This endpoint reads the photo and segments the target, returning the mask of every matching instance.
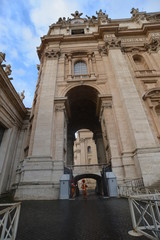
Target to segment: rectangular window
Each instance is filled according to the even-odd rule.
[[[84,29],[73,29],[72,31],[72,35],[79,34],[84,34]]]

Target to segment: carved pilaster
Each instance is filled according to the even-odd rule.
[[[72,54],[65,54],[65,56],[68,60],[69,70],[68,78],[71,79],[72,73]]]

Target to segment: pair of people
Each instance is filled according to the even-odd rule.
[[[88,187],[85,181],[85,179],[82,179],[82,185],[81,186],[84,200],[85,199],[87,199],[87,187]],[[75,185],[73,180],[71,180],[71,198],[74,198],[76,185]]]

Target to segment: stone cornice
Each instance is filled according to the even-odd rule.
[[[157,23],[143,23],[141,27],[142,28],[130,29],[127,28],[124,30],[119,29],[119,25],[118,23],[116,24],[111,23],[106,25],[100,25],[98,28],[98,32],[91,33],[91,34],[71,35],[65,35],[61,34],[57,35],[47,35],[42,37],[41,40],[42,41],[40,47],[37,48],[37,52],[40,59],[45,48],[48,44],[53,42],[58,43],[70,42],[76,43],[74,42],[91,41],[97,41],[104,38],[105,34],[109,34],[113,33],[117,38],[120,37],[133,37],[138,36],[142,37],[143,36],[147,36],[147,33],[150,31],[154,32],[152,31],[160,30],[160,22],[155,22]]]
[[[24,118],[27,111],[27,110],[24,105],[18,94],[12,84],[9,79],[6,75],[2,67],[0,65],[0,87],[6,94],[8,98],[10,98],[11,103],[15,106],[15,108],[19,114],[20,114],[22,118]]]

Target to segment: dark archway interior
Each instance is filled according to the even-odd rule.
[[[75,183],[80,180],[84,178],[90,178],[94,179],[99,182],[103,181],[102,180],[102,177],[98,175],[94,174],[80,174],[82,175],[78,175],[74,177],[74,181]]]
[[[88,129],[93,132],[93,137],[95,141],[97,149],[97,156],[99,160],[98,162],[100,163],[105,162],[105,152],[103,144],[103,139],[102,134],[101,125],[99,121],[99,117],[96,113],[98,98],[98,91],[92,87],[82,85],[69,90],[66,96],[68,100],[69,115],[68,117],[67,138],[67,166],[75,165],[74,164],[73,148],[75,137],[75,132],[76,132],[81,129]],[[99,140],[99,139],[101,138],[101,144]],[[97,144],[98,141],[99,147]]]
[[[79,181],[82,179],[88,179],[86,178],[95,179],[96,181],[96,185],[95,192],[96,194],[100,194],[101,196],[102,192],[102,177],[96,174],[81,174],[76,176],[75,176],[73,180],[74,180],[75,185],[78,186],[77,183]]]
[[[80,129],[88,129],[94,132],[99,129],[100,129],[100,124],[96,115],[96,108],[98,97],[98,92],[94,88],[87,86],[78,86],[68,92],[67,95],[69,103],[71,116],[70,115],[69,123],[68,127],[70,131],[74,132],[74,133]]]

